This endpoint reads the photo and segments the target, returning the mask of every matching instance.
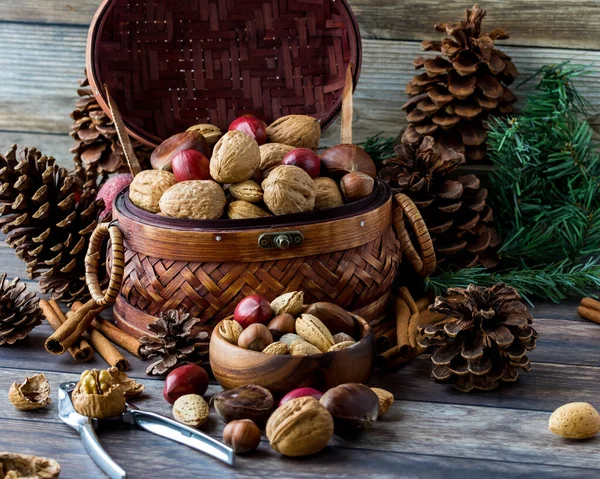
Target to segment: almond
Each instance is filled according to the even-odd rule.
[[[289,349],[291,355],[295,355],[306,356],[316,354],[321,354],[322,351],[315,346],[309,343],[304,340],[295,340],[290,344]]]
[[[180,397],[176,400],[173,406],[173,415],[175,419],[183,424],[194,427],[197,427],[203,424],[209,416],[209,405],[200,395],[194,394],[188,394]]]
[[[336,343],[329,348],[327,352],[332,352],[337,351],[351,347],[355,345],[357,343],[354,341],[344,341],[346,342]]]
[[[287,313],[295,317],[301,313],[302,311],[304,296],[304,292],[300,291],[294,291],[279,296],[273,300],[270,304],[275,316]]]
[[[265,348],[262,352],[266,354],[281,355],[285,355],[289,354],[289,350],[287,345],[281,341],[277,341],[272,343]]]
[[[600,415],[591,404],[583,402],[575,402],[566,404],[560,407],[553,412],[549,420],[549,430],[555,434],[570,439],[586,439],[595,436],[600,430]]]
[[[302,314],[296,321],[296,332],[305,340],[318,348],[320,351],[325,352],[329,350],[334,344],[333,337],[330,332],[320,319],[310,314]]]

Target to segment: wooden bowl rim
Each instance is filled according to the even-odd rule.
[[[283,360],[302,360],[306,358],[320,359],[328,355],[332,355],[346,351],[351,352],[352,347],[360,345],[366,346],[369,341],[373,341],[374,337],[372,329],[368,322],[360,316],[349,312],[349,313],[362,327],[361,333],[362,331],[361,339],[352,346],[341,350],[323,352],[306,356],[292,355],[266,355],[282,358],[287,358]],[[220,324],[226,320],[233,320],[233,315],[230,315],[217,323],[214,328],[212,334],[216,336],[216,339],[230,347],[244,351],[251,356],[256,355],[257,359],[259,356],[264,359],[265,353],[243,348],[233,344],[224,339],[218,330]],[[209,346],[209,357],[211,350]]]

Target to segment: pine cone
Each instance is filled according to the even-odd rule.
[[[152,375],[165,375],[172,370],[184,364],[198,364],[208,352],[208,341],[212,328],[201,325],[201,319],[192,317],[188,313],[184,313],[177,310],[168,310],[155,322],[146,327],[157,336],[144,336],[140,338],[141,345],[140,354],[145,359],[160,358],[148,366],[145,374]]]
[[[414,77],[405,90],[410,98],[402,108],[406,110],[409,125],[403,136],[409,143],[415,143],[423,136],[432,136],[444,146],[465,154],[468,161],[482,160],[485,156],[487,133],[484,123],[491,115],[504,115],[512,112],[516,97],[507,86],[513,82],[518,72],[510,57],[494,47],[494,41],[510,38],[501,28],[485,34],[481,32],[481,23],[486,14],[485,10],[476,5],[466,11],[466,20],[455,24],[437,24],[434,29],[454,37],[436,41],[423,41],[422,48],[426,51],[434,51],[443,54],[432,58],[418,57],[412,62],[416,69],[424,68],[425,72]]]
[[[0,345],[9,344],[14,344],[16,341],[24,339],[34,327],[38,326],[42,321],[42,312],[39,306],[39,300],[34,292],[27,292],[27,286],[17,278],[10,281],[6,280],[7,275],[3,273],[0,277]]]
[[[76,91],[80,97],[76,104],[76,109],[71,113],[72,123],[70,135],[76,142],[71,151],[74,155],[75,164],[83,168],[88,178],[105,177],[110,173],[121,172],[130,172],[114,124],[111,119],[102,109],[91,93],[87,77],[80,81],[81,88]],[[142,166],[147,165],[152,149],[131,138],[132,145],[139,161]]]
[[[486,267],[492,267],[498,264],[496,250],[500,242],[499,236],[491,224],[493,217],[491,208],[486,204],[487,190],[481,186],[478,178],[472,174],[461,176],[455,174],[459,165],[465,162],[464,155],[451,149],[444,149],[429,136],[412,145],[405,140],[395,148],[396,156],[383,161],[384,166],[379,173],[380,178],[389,183],[392,188],[409,196],[418,208],[425,222],[434,243],[437,264],[447,266],[470,267],[480,264]]]
[[[530,370],[530,362],[525,353],[535,348],[538,335],[532,326],[532,317],[515,289],[503,283],[499,283],[489,288],[470,285],[466,288],[449,288],[447,297],[438,297],[430,308],[432,312],[445,314],[452,317],[435,325],[427,325],[421,328],[426,337],[418,343],[424,347],[439,347],[431,358],[434,365],[432,376],[438,380],[449,380],[461,391],[468,392],[473,389],[494,390],[500,382],[513,382],[517,380],[519,369],[526,371]]]
[[[0,155],[0,228],[10,246],[14,248],[18,257],[27,263],[27,271],[31,279],[40,277],[40,288],[43,293],[51,293],[53,298],[68,303],[78,300],[86,301],[89,297],[85,281],[85,266],[84,261],[90,236],[97,224],[97,219],[104,206],[102,200],[96,200],[96,188],[93,181],[83,185],[65,169],[56,165],[54,158],[45,156],[36,148],[25,148],[17,154],[17,148],[14,144],[12,148],[5,156]]]

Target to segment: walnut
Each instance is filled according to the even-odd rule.
[[[72,394],[72,399],[75,410],[83,415],[95,418],[105,419],[117,416],[121,414],[125,405],[126,400],[124,392],[118,385],[113,384],[113,379],[109,372],[105,370],[100,371],[96,370],[87,370],[82,373],[80,380],[77,384]]]
[[[221,130],[216,126],[209,124],[198,124],[188,128],[187,131],[199,131],[203,135],[207,142],[209,146],[215,145],[222,136]]]
[[[178,183],[165,192],[160,200],[160,211],[166,215],[172,217],[199,220],[204,220],[217,219],[221,217],[226,203],[226,198],[223,190],[217,183],[211,180],[191,180]]]
[[[267,143],[260,146],[260,155],[261,155],[259,167],[265,178],[276,166],[282,165],[284,156],[289,152],[296,148],[295,147],[280,143]]]
[[[313,180],[317,186],[317,194],[315,202],[315,208],[319,210],[323,210],[341,206],[344,204],[341,192],[336,181],[330,178],[324,177],[318,177]]]
[[[177,183],[175,177],[171,172],[163,170],[145,170],[136,175],[130,185],[129,193],[129,197],[132,203],[140,208],[153,213],[157,213],[160,211],[159,202],[164,192]]]
[[[218,326],[219,333],[225,340],[232,344],[237,345],[239,337],[243,331],[242,327],[237,321],[231,320],[223,320]]]
[[[333,435],[334,429],[334,423],[331,414],[315,398],[306,396],[290,400],[274,411],[267,423],[266,434],[273,449],[283,455],[293,457],[310,455],[318,452],[326,447]]]
[[[258,144],[252,137],[238,130],[233,130],[226,133],[217,143],[214,147],[210,164],[210,173],[212,178],[219,183],[237,183],[248,180],[259,166],[260,162],[260,152]]]
[[[248,219],[272,216],[261,208],[249,202],[240,200],[230,203],[228,210],[228,219]]]
[[[51,403],[50,397],[50,387],[48,382],[43,374],[37,374],[31,377],[28,377],[21,383],[14,382],[10,388],[9,393],[9,400],[17,409],[24,410],[32,410],[41,408]]]
[[[263,197],[263,192],[260,186],[255,182],[251,180],[247,180],[240,183],[232,184],[229,188],[229,192],[234,199],[239,200],[243,200],[252,203],[257,203],[262,201]]]
[[[30,455],[18,454],[4,452],[0,452],[0,478],[9,479],[25,478],[34,479],[58,479],[61,471],[60,465],[56,461],[52,459]]]
[[[319,145],[321,134],[320,122],[315,118],[305,115],[289,115],[280,118],[267,127],[268,142],[281,143],[295,147],[303,147],[315,150]]]
[[[129,378],[125,372],[119,370],[115,367],[112,367],[107,370],[111,376],[113,385],[120,387],[124,394],[126,399],[134,398],[142,394],[145,388],[143,384],[139,383],[133,378]]]
[[[262,183],[263,192],[263,199],[270,211],[276,215],[280,215],[310,211],[314,208],[317,191],[317,186],[309,175],[305,171],[298,167],[290,165],[280,165],[274,169]]]

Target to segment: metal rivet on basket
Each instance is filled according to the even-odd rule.
[[[360,224],[361,227],[364,227],[365,226],[365,222],[363,221],[361,221]]]
[[[220,236],[216,236],[215,239],[217,241],[221,241],[222,239],[222,237]]]

